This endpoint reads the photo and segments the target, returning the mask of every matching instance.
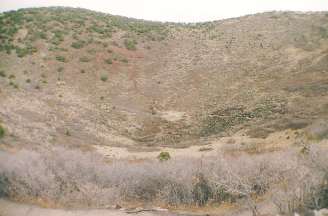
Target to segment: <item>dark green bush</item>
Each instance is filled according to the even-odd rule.
[[[36,48],[31,46],[28,46],[23,48],[17,47],[16,48],[16,52],[17,56],[21,58],[33,53],[37,52],[37,49]]]
[[[11,79],[15,79],[17,77],[13,74],[11,74],[11,76],[10,74],[8,78]]]
[[[108,80],[108,76],[104,74],[102,75],[101,75],[100,79],[104,82],[106,82]]]
[[[169,153],[170,152],[161,152],[158,156],[157,158],[161,161],[166,161],[170,159],[171,157]]]
[[[123,59],[122,57],[121,62],[126,63],[128,63],[128,59],[124,58]]]
[[[62,62],[67,62],[66,58],[63,56],[56,56],[56,60]]]
[[[107,59],[104,61],[108,64],[112,64],[112,59]]]
[[[136,50],[136,48],[137,42],[135,40],[131,39],[125,39],[124,42],[125,47],[129,50]]]
[[[4,137],[5,133],[5,129],[0,125],[0,139]]]
[[[6,77],[6,75],[5,71],[2,71],[1,69],[0,73],[0,77]]]
[[[79,49],[84,47],[85,43],[84,41],[75,41],[77,42],[73,42],[71,45],[71,47],[76,48],[74,49]]]

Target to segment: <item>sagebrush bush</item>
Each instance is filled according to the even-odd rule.
[[[126,48],[126,49],[131,50],[136,50],[137,48],[136,49],[137,42],[135,40],[131,39],[126,39],[124,40],[124,44]]]
[[[56,56],[56,60],[62,62],[67,62],[66,58],[63,56]]]
[[[40,199],[50,200],[65,205],[101,206],[105,205],[131,201],[160,203],[170,205],[204,205],[208,203],[234,202],[241,199],[247,200],[249,207],[256,210],[256,204],[253,199],[271,190],[276,190],[272,197],[275,203],[283,212],[292,209],[291,203],[302,207],[312,208],[319,203],[323,207],[327,201],[327,187],[323,188],[324,176],[328,167],[324,151],[312,151],[306,155],[291,151],[264,154],[260,155],[241,155],[237,157],[219,153],[217,157],[202,159],[188,158],[172,159],[163,163],[157,160],[149,160],[138,164],[120,160],[106,163],[104,158],[95,153],[85,152],[63,148],[54,148],[56,149],[38,151],[22,150],[16,153],[11,153],[0,151],[0,194],[15,198]],[[304,193],[299,193],[300,189]],[[321,199],[313,199],[317,197]]]
[[[0,77],[6,77],[6,75],[5,71],[1,70],[0,71]]]
[[[0,139],[4,137],[5,133],[5,129],[1,126],[3,125],[0,125]]]
[[[113,64],[112,59],[107,59],[106,58],[105,63],[110,64],[112,64],[112,62]]]
[[[80,58],[79,61],[82,62],[90,62],[90,59],[87,57],[84,56]]]
[[[171,157],[169,153],[170,152],[161,152],[158,156],[157,158],[161,161],[166,161],[170,159]]]
[[[108,75],[104,74],[102,76],[101,74],[101,78],[100,76],[101,81],[106,82],[108,79]]]
[[[76,49],[80,49],[84,47],[85,43],[84,41],[76,41],[72,43],[71,46],[72,47]]]

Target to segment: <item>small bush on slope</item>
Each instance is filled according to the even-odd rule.
[[[137,48],[136,49],[137,42],[135,40],[131,39],[125,39],[124,42],[125,47],[129,50],[136,50]]]
[[[170,159],[171,157],[169,153],[170,152],[161,152],[158,156],[157,158],[161,161],[166,161]]]
[[[100,79],[102,80],[100,81],[106,82],[108,80],[108,76],[104,74],[102,75],[101,75]]]
[[[5,129],[0,125],[0,139],[4,137],[5,133]]]

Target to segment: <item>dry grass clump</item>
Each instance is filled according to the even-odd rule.
[[[180,158],[162,162],[155,159],[138,163],[131,163],[124,161],[115,161],[107,164],[101,156],[94,153],[87,153],[76,150],[70,150],[63,148],[56,148],[51,150],[35,151],[24,150],[14,153],[0,152],[0,195],[12,198],[39,199],[50,200],[54,202],[68,206],[101,206],[132,201],[172,205],[203,205],[214,203],[242,201],[252,210],[254,214],[258,214],[257,205],[255,199],[270,191],[274,191],[272,199],[281,212],[291,212],[299,209],[323,207],[328,206],[328,189],[324,184],[328,172],[327,157],[322,150],[310,149],[301,152],[289,151],[256,155],[245,155],[235,156],[220,154],[216,157],[204,159]]]

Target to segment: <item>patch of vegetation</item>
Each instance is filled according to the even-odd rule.
[[[26,79],[26,83],[31,83],[31,79]]]
[[[22,150],[14,153],[3,151],[0,160],[3,172],[1,176],[7,180],[5,185],[1,185],[0,190],[7,191],[10,198],[28,197],[35,199],[46,199],[59,204],[66,204],[73,200],[78,205],[88,204],[96,207],[119,202],[125,203],[130,201],[144,203],[156,200],[166,205],[177,206],[202,206],[209,204],[235,203],[237,205],[243,203],[248,206],[244,206],[258,213],[253,215],[262,215],[257,210],[257,198],[264,198],[269,202],[273,202],[281,214],[292,213],[300,209],[317,209],[326,208],[328,204],[327,193],[327,155],[323,147],[312,146],[307,147],[306,151],[300,153],[295,148],[287,149],[276,154],[268,153],[261,155],[237,155],[230,157],[221,152],[214,158],[204,158],[201,162],[197,159],[189,158],[182,158],[171,163],[166,163],[156,160],[150,160],[132,164],[124,161],[118,161],[114,163],[105,163],[103,157],[93,152],[87,152],[59,147],[50,149],[32,150]],[[43,194],[37,193],[42,188],[49,188],[49,193]],[[65,187],[49,187],[53,185],[65,185]],[[310,169],[312,175],[303,175]],[[85,187],[86,183],[92,185],[92,187]],[[38,163],[41,159],[45,163]],[[39,164],[37,167],[32,164]],[[99,177],[103,181],[98,181]],[[304,181],[299,181],[300,177]]]
[[[130,50],[134,50],[133,51],[137,49],[136,47],[137,43],[137,41],[133,39],[126,39],[124,40],[124,44],[126,48],[126,49]]]
[[[87,63],[85,62],[90,62],[90,59],[88,57],[84,56],[80,58],[79,61],[82,62]]]
[[[110,64],[112,64],[112,62],[113,64],[112,59],[107,59],[106,58],[105,63]]]
[[[60,62],[64,62],[63,63],[67,62],[66,58],[63,56],[56,56],[56,60]]]
[[[328,80],[319,80],[321,81],[317,81],[309,83],[305,83],[301,85],[295,85],[285,88],[284,90],[291,92],[299,92],[306,97],[321,96],[327,95],[328,93]],[[324,60],[328,59],[328,58],[324,59]],[[320,65],[319,62],[318,65]]]
[[[6,77],[7,76],[5,72],[6,71],[0,70],[0,77]]]
[[[53,45],[60,45],[62,41],[63,43],[64,39],[64,32],[60,30],[56,30],[52,32],[53,34],[53,36],[50,41]]]
[[[286,104],[282,101],[276,101],[268,99],[259,104],[254,108],[250,110],[243,106],[229,107],[224,109],[220,109],[211,113],[211,114],[207,116],[203,123],[203,127],[200,133],[201,136],[206,136],[215,134],[219,134],[233,127],[234,126],[239,125],[248,121],[256,119],[264,119],[274,114],[278,114],[282,115],[287,112]]]
[[[26,56],[37,52],[37,49],[36,48],[31,46],[28,46],[23,48],[19,47],[16,47],[16,52],[17,56],[21,58]]]
[[[4,137],[5,135],[5,131],[4,127],[0,124],[0,139]]]
[[[72,47],[76,49],[80,49],[84,47],[85,45],[85,41],[83,41],[79,40],[81,41],[76,41],[71,44],[71,48]]]
[[[108,75],[104,74],[102,76],[101,74],[101,78],[100,76],[101,81],[106,82],[108,79]]]
[[[305,134],[307,138],[311,140],[315,140],[319,141],[323,139],[328,139],[328,120],[326,119],[321,119],[316,121],[310,125],[305,129]]]
[[[123,58],[122,57],[121,62],[126,63],[128,63],[128,59],[127,58]]]
[[[328,38],[328,29],[323,27],[319,27],[319,33],[322,39],[323,38]]]
[[[161,161],[166,161],[170,159],[171,157],[169,153],[170,152],[161,152],[158,156],[157,158]]]
[[[71,134],[69,130],[67,129],[65,132],[66,137],[67,136],[71,136]]]
[[[202,152],[205,151],[211,151],[214,149],[211,147],[202,147],[198,150]]]
[[[11,79],[15,79],[17,77],[13,74],[11,74],[11,76],[10,74],[8,78]]]

